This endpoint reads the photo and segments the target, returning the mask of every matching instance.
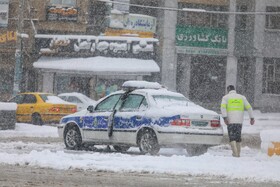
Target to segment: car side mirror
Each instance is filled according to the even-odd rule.
[[[91,113],[93,113],[94,109],[93,105],[89,105],[87,108],[87,112],[88,111]]]

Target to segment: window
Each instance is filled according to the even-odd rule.
[[[263,93],[280,94],[280,59],[270,58],[265,58],[264,60],[264,64],[263,81]]]
[[[191,102],[188,99],[182,96],[178,96],[164,95],[154,95],[153,98],[155,101],[157,105],[157,106],[162,107],[175,106],[173,105],[182,106],[189,106],[187,105]]]
[[[76,0],[51,0],[50,3],[52,5],[59,5],[72,6],[76,6]]]
[[[82,103],[82,101],[78,98],[73,96],[69,96],[67,101],[69,102],[76,103]]]
[[[24,96],[25,95],[18,95],[9,100],[9,102],[13,102],[18,104],[22,104]]]
[[[247,28],[247,23],[248,15],[243,14],[240,14],[236,15],[236,30],[246,30]],[[237,6],[237,12],[246,12],[248,11],[248,7],[245,5],[239,5],[241,6]]]
[[[97,105],[96,109],[94,110],[99,111],[112,111],[116,105],[119,100],[121,96],[121,94],[115,94],[117,95],[113,95],[107,98]]]
[[[67,97],[65,96],[59,96],[60,98],[66,101],[67,101]]]
[[[147,108],[147,103],[144,96],[132,94],[133,95],[129,95],[126,99],[125,102],[122,107],[121,110],[124,111],[128,111],[137,110],[141,107],[142,109]]]
[[[178,14],[178,21],[177,21],[179,25],[189,25],[205,27],[223,28],[227,28],[227,23],[228,15],[224,14],[215,14],[203,13],[195,12],[179,11]],[[227,7],[225,6],[204,5],[200,4],[180,3],[179,4],[179,9],[187,8],[192,9],[202,9],[212,11],[227,11]]]
[[[45,102],[48,100],[48,96],[51,96],[48,94],[40,94],[41,99]]]
[[[25,96],[23,102],[24,103],[28,103],[26,104],[31,103],[36,103],[36,97],[34,95],[28,94],[26,95]]]
[[[280,15],[278,14],[274,14],[276,15],[266,15],[266,28],[269,29],[280,29]],[[280,7],[266,7],[266,12],[280,12]]]

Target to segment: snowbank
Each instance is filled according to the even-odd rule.
[[[7,111],[11,111],[12,110],[13,111],[17,109],[17,104],[15,103],[1,102],[0,103],[0,111],[3,110]]]
[[[270,156],[276,155],[280,155],[280,129],[274,129],[270,130],[267,130],[261,131],[260,135],[261,139],[261,148],[262,152],[266,153]]]

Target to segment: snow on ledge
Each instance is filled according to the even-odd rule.
[[[10,110],[15,111],[17,108],[17,104],[16,103],[12,103],[0,102],[0,111],[3,110],[8,111],[12,111]]]
[[[80,58],[70,58],[48,57],[42,57],[36,62],[32,65],[36,68],[50,69],[63,70],[82,71],[101,72],[156,72],[160,71],[159,67],[154,60],[147,60],[131,58],[118,58],[106,57],[96,56],[98,57]]]

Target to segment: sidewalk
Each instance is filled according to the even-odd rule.
[[[242,131],[242,145],[245,146],[256,148],[260,148],[261,146],[260,132],[266,130],[280,129],[280,113],[261,113],[260,111],[256,110],[255,112],[254,110],[255,123],[254,125],[250,125],[250,120],[247,112],[245,112],[244,121]],[[223,121],[224,120],[221,120],[224,131],[224,136],[223,143],[228,143],[228,135],[227,128]]]

